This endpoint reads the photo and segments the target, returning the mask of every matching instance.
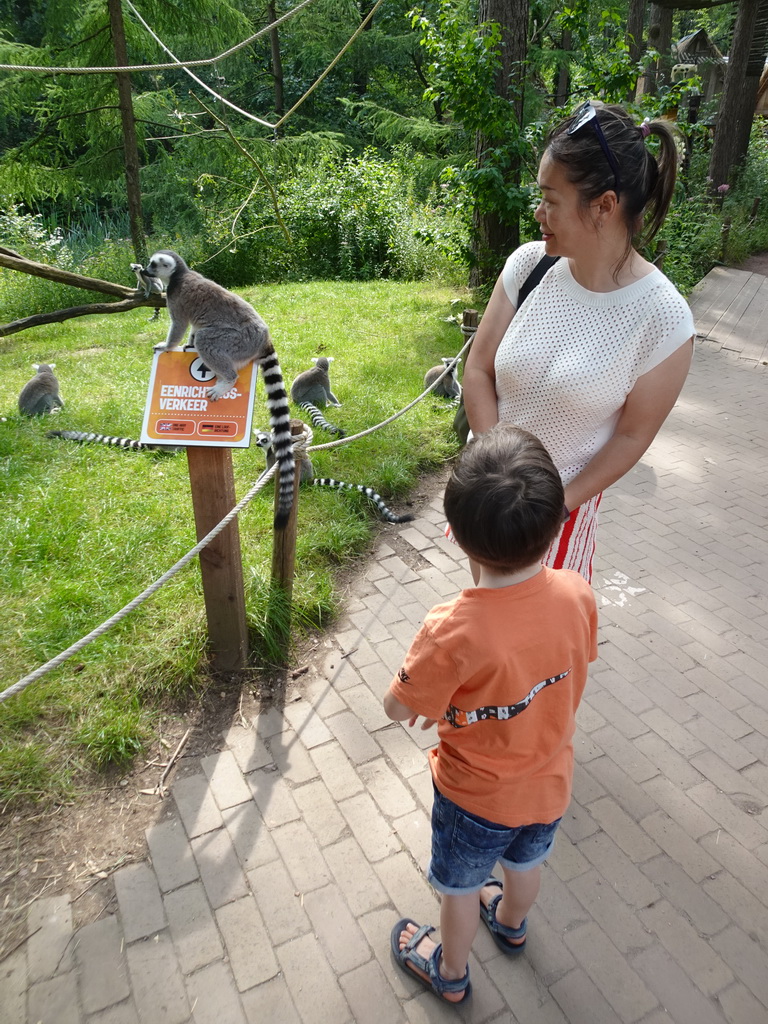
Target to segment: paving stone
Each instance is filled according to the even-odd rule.
[[[51,979],[40,981],[31,985],[28,991],[28,1004],[29,1020],[35,1024],[79,1024],[83,1021],[77,1001],[77,979],[74,971],[66,974],[61,974]]]
[[[334,843],[345,833],[347,826],[324,782],[319,779],[297,788],[292,793],[302,815],[302,820],[307,825],[321,847]]]
[[[329,744],[311,751],[311,755],[324,782],[335,801],[340,801],[363,791],[364,787],[349,759],[341,746],[334,740]]]
[[[249,729],[237,725],[231,727],[224,735],[227,746],[233,755],[242,773],[249,773],[272,762],[272,756],[268,749],[264,740],[255,729]]]
[[[243,898],[227,904],[216,911],[216,919],[226,946],[231,968],[239,991],[243,992],[275,976],[279,970],[268,934],[254,898],[251,894]]]
[[[763,1006],[768,1014],[768,972],[766,968],[765,950],[756,942],[736,926],[732,926],[710,939],[712,947],[717,950],[736,976],[749,990]]]
[[[29,980],[33,982],[52,977],[57,974],[67,974],[73,967],[73,944],[72,913],[69,897],[64,895],[35,900],[29,908],[27,914],[27,933],[29,937],[26,944]]]
[[[376,873],[364,855],[362,850],[354,838],[349,837],[323,849],[324,858],[330,868],[337,885],[342,888],[352,913],[357,917],[382,905],[387,902],[388,897]]]
[[[344,712],[328,719],[326,723],[352,763],[357,765],[380,755],[382,751],[375,741],[365,730],[362,725],[351,712]]]
[[[710,997],[732,983],[734,979],[733,973],[713,950],[707,941],[703,940],[690,924],[686,917],[663,899],[656,904],[641,911],[639,916],[644,925],[656,934],[660,943],[704,994]]]
[[[248,1024],[265,1024],[272,1022],[283,1024],[303,1024],[289,993],[284,977],[279,975],[241,994],[241,1003],[244,1009]]]
[[[581,841],[578,846],[579,850],[627,904],[639,908],[647,906],[658,899],[659,894],[656,888],[638,868],[629,856],[619,848],[606,833],[598,833]]]
[[[317,777],[318,771],[306,748],[298,739],[294,732],[283,732],[279,737],[273,737],[268,742],[274,761],[281,776],[292,784],[300,784]]]
[[[539,979],[524,956],[513,960],[501,955],[487,963],[487,971],[513,1015],[510,1024],[521,1022],[528,1024],[573,1024],[581,1018],[567,1018],[547,988],[543,988]],[[580,1019],[586,1022],[593,1019],[588,1015]]]
[[[727,913],[667,855],[663,855],[643,864],[641,869],[654,883],[674,907],[686,914],[697,931],[704,936],[710,936],[722,930],[730,922]]]
[[[306,935],[284,944],[277,951],[280,967],[283,972],[288,990],[303,1022],[315,1024],[352,1024],[354,1018],[337,980],[319,945],[312,935]],[[322,992],[322,999],[318,998],[317,992]]]
[[[705,877],[717,870],[718,865],[681,826],[663,811],[658,811],[642,820],[641,824],[644,830],[653,837],[660,847],[696,881],[700,881]]]
[[[614,892],[611,886],[605,883],[597,872],[593,870],[574,878],[569,885],[570,891],[582,906],[581,922],[586,923],[590,918],[601,927],[618,949],[625,954],[634,949],[642,949],[652,944],[656,940],[637,920],[635,907],[631,907]],[[553,913],[544,908],[551,921]],[[571,926],[577,923],[578,917]]]
[[[202,885],[196,881],[186,886],[166,895],[164,900],[169,926],[181,969],[184,974],[189,974],[219,958],[224,954],[211,908]]]
[[[605,797],[591,803],[588,808],[590,816],[598,823],[624,853],[631,857],[635,863],[639,863],[658,854],[659,848],[642,828],[627,815],[612,797]]]
[[[302,820],[289,823],[274,830],[272,835],[284,864],[293,880],[295,888],[304,894],[331,881],[330,873],[319,845],[315,840],[306,824]]]
[[[244,780],[237,762],[231,750],[225,750],[201,760],[201,766],[207,778],[217,804],[220,810],[251,800],[251,792]]]
[[[658,1005],[657,999],[630,967],[613,944],[597,925],[590,923],[566,934],[564,940],[569,949],[594,984],[622,1021],[637,1021]]]
[[[742,1024],[742,1022],[756,1022],[765,1018],[765,1008],[742,983],[736,983],[718,994],[718,1002],[729,1024]]]
[[[140,1020],[160,1024],[186,1024],[191,1011],[172,941],[167,932],[161,932],[152,939],[139,941],[127,946],[126,950],[131,982],[131,987]]]
[[[281,860],[248,872],[248,881],[274,947],[308,932],[311,926],[310,921],[304,908],[304,894],[298,890]]]
[[[344,691],[344,699],[352,712],[369,733],[389,726],[391,722],[383,707],[381,699],[375,696],[367,684],[361,684]]]
[[[136,1009],[133,999],[132,998],[88,1017],[88,1024],[141,1024]]]
[[[630,958],[631,965],[644,980],[649,989],[656,995],[661,1005],[665,1008],[670,1019],[677,1024],[722,1024],[722,1017],[715,1005],[700,992],[675,961],[665,952],[657,947],[645,950]]]
[[[373,861],[386,857],[400,849],[400,844],[390,825],[384,821],[371,797],[365,792],[340,802],[339,807],[355,837],[369,860]]]
[[[230,901],[238,899],[247,894],[248,888],[244,873],[239,862],[232,839],[228,830],[222,827],[216,831],[202,835],[192,841],[193,852],[199,868],[201,880],[211,906],[215,909]]]
[[[78,931],[75,951],[79,972],[80,995],[85,1013],[90,1014],[125,1000],[130,994],[130,989],[123,946],[123,937],[117,917],[109,916],[82,927]]]
[[[135,863],[120,869],[113,876],[114,883],[122,920],[122,925],[125,941],[130,942],[147,937],[166,927],[166,922],[162,899],[155,874],[146,863]]]
[[[394,831],[399,837],[405,849],[409,851],[414,860],[425,870],[431,855],[431,845],[432,837],[430,816],[426,814],[422,808],[418,808],[401,817],[393,819],[392,823]]]
[[[220,811],[209,788],[207,778],[202,774],[198,774],[177,781],[174,785],[172,791],[181,818],[188,836],[191,839],[221,827],[222,819]]]
[[[278,858],[278,851],[263,819],[253,801],[223,810],[222,815],[236,854],[241,865],[246,870],[274,861]]]
[[[388,728],[378,731],[377,741],[396,770],[404,778],[408,779],[424,769],[425,757],[423,750],[414,742],[408,730],[401,723],[391,723]]]
[[[252,792],[254,800],[266,826],[271,829],[300,817],[300,812],[293,798],[290,785],[281,777],[277,771],[260,770],[254,772],[247,776],[247,780]]]
[[[284,709],[284,714],[302,743],[308,750],[332,740],[332,734],[325,724],[318,710],[307,700],[290,702]]]
[[[180,820],[174,816],[171,820],[162,822],[147,829],[145,833],[155,874],[162,891],[167,892],[198,878],[199,874],[186,833]]]
[[[371,951],[368,946],[363,933],[357,924],[347,905],[343,890],[334,883],[304,894],[304,907],[312,923],[314,932],[326,953],[329,962],[336,974],[341,975],[371,960]]]
[[[231,971],[226,963],[221,962],[211,964],[186,979],[188,997],[193,1010],[195,1024],[247,1024],[247,1019],[241,1004]]]
[[[359,775],[364,784],[366,789],[374,799],[383,813],[389,817],[396,817],[415,810],[416,804],[411,794],[394,771],[389,766],[385,758],[379,758],[360,766]]]
[[[379,964],[373,960],[340,977],[340,983],[350,1007],[356,1024],[378,1024],[384,1020],[389,1024],[407,1024],[407,1019]]]
[[[550,992],[564,1013],[569,1022],[588,1021],[592,1024],[620,1024],[621,1019],[610,1006],[588,975],[580,968],[576,968],[550,987]]]
[[[718,825],[749,849],[765,844],[768,840],[768,830],[747,813],[728,795],[718,791],[710,782],[705,782],[688,790],[688,796],[717,821]]]
[[[23,950],[17,950],[0,961],[0,1005],[7,1016],[8,1024],[26,1024],[26,996],[28,980],[26,958]]]

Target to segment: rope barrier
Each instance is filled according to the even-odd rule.
[[[33,682],[59,666],[86,646],[101,636],[147,600],[203,550],[251,501],[276,472],[276,463],[262,472],[254,485],[237,505],[203,538],[156,581],[102,624],[52,659],[0,693],[0,703],[20,692]],[[304,452],[316,451],[334,448],[373,433],[399,418],[421,401],[429,394],[450,370],[450,363],[438,378],[416,398],[399,411],[376,425],[356,434],[328,443],[312,446],[313,432],[308,425],[304,423],[304,431],[294,439],[294,452],[300,455]],[[470,346],[475,328],[454,360],[458,360]]]
[[[175,69],[181,64],[185,68],[190,67],[209,66],[239,51],[288,20],[314,0],[303,0],[299,5],[256,33],[216,57],[189,61],[179,62],[163,64],[108,67],[57,67],[29,66],[13,64],[0,64],[0,70],[8,70],[38,72],[53,74],[97,74],[142,72]]]

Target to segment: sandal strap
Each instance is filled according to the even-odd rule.
[[[493,931],[502,937],[508,939],[519,939],[526,935],[527,927],[527,917],[523,920],[519,928],[515,929],[504,925],[497,920],[496,911],[497,906],[503,897],[503,891],[491,899],[486,906],[489,923]]]
[[[442,953],[442,944],[438,944],[427,962],[427,970],[432,981],[432,985],[436,992],[441,995],[448,993],[461,993],[467,988],[469,981],[469,965],[461,979],[446,979],[439,973],[439,964]]]
[[[428,925],[421,925],[406,943],[400,952],[408,954],[408,959],[410,959],[422,970],[430,974],[430,960],[426,958],[418,952],[416,948],[423,938],[435,931],[435,927]]]

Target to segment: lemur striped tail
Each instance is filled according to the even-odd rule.
[[[300,403],[300,408],[306,410],[315,426],[324,430],[341,438],[346,436],[346,431],[326,420],[319,408],[308,402]]]
[[[153,451],[174,452],[182,450],[182,446],[147,443],[132,439],[123,437],[102,435],[98,433],[67,430],[55,430],[47,432],[46,436],[50,438],[57,437],[83,443],[96,443],[120,448],[147,451]]]
[[[284,529],[288,521],[294,498],[294,466],[293,445],[290,432],[290,411],[282,373],[277,355],[269,342],[267,352],[259,361],[266,391],[266,402],[269,413],[272,436],[272,447],[278,467],[278,506],[274,521],[274,529]]]
[[[411,521],[415,518],[412,514],[396,515],[388,508],[379,494],[370,487],[363,485],[348,483],[330,478],[315,478],[312,482],[312,486],[325,486],[340,489],[358,490],[371,500],[377,507],[385,520],[391,523],[402,523]]]

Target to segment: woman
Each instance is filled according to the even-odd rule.
[[[687,375],[693,350],[694,328],[689,307],[668,279],[634,247],[647,244],[661,227],[672,199],[679,155],[672,129],[662,120],[636,125],[621,106],[593,106],[589,101],[553,131],[539,167],[538,184],[543,196],[535,213],[544,241],[524,244],[510,256],[498,280],[474,340],[463,379],[466,413],[473,433],[482,433],[499,421],[513,422],[538,436],[549,450],[565,485],[564,527],[546,557],[546,565],[575,569],[590,581],[599,503],[603,490],[627,473],[642,457],[675,403]],[[519,288],[544,254],[561,257],[517,310]],[[650,134],[660,139],[658,161],[645,143]]]

